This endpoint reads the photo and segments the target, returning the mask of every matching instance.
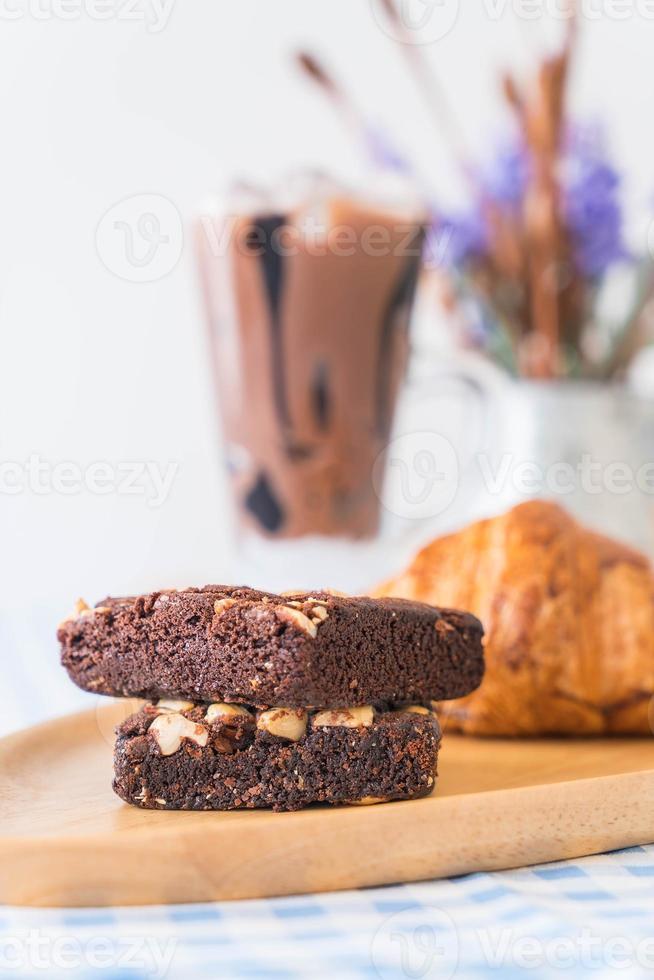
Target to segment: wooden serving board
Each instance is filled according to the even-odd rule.
[[[440,777],[435,794],[422,800],[364,807],[316,808],[289,814],[255,811],[223,813],[180,813],[137,810],[122,803],[111,791],[112,727],[135,708],[135,702],[117,702],[93,711],[45,724],[0,741],[0,903],[40,906],[73,906],[161,903],[247,898],[332,890],[504,868],[583,855],[654,840],[654,739],[548,740],[527,741],[483,740],[446,735],[441,756]]]

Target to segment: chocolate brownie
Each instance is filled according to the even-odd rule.
[[[207,586],[201,589],[157,592],[137,598],[106,599],[93,609],[81,605],[76,614],[59,627],[63,663],[73,681],[84,689],[105,695],[156,698],[163,696],[298,707],[309,705],[348,706],[389,702],[422,703],[464,696],[480,685],[483,673],[482,628],[478,620],[468,613],[434,607],[418,602],[389,598],[345,597],[326,592],[275,595],[246,588]]]
[[[433,791],[441,732],[434,714],[421,707],[377,712],[370,706],[316,711],[280,707],[262,711],[237,705],[167,701],[147,705],[119,727],[115,753],[114,791],[128,803],[149,809],[218,810],[267,807],[277,810],[296,810],[313,803],[365,804],[420,797]]]

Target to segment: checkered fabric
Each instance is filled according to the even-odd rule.
[[[637,847],[591,858],[492,874],[480,873],[452,879],[337,893],[265,900],[162,907],[62,910],[0,908],[0,976],[103,978],[107,980],[253,978],[399,978],[498,978],[576,976],[645,978],[654,975],[654,847]]]

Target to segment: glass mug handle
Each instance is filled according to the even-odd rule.
[[[431,352],[428,359],[412,355],[407,384],[398,404],[394,429],[387,448],[378,458],[373,469],[373,482],[382,507],[382,535],[413,551],[429,537],[474,518],[475,497],[480,491],[480,472],[474,470],[481,453],[490,452],[498,431],[502,430],[502,394],[507,382],[502,372],[473,355],[453,358],[433,369],[421,366],[435,357]]]

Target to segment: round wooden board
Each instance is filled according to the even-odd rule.
[[[179,813],[137,810],[122,803],[111,791],[112,727],[135,708],[134,702],[115,702],[93,711],[45,724],[0,741],[0,903],[39,906],[86,906],[181,902],[247,898],[340,889],[503,868],[573,857],[654,840],[654,739],[549,740],[523,741],[444,737],[437,792],[422,800],[365,807],[317,808],[289,814],[255,811],[223,813]]]

